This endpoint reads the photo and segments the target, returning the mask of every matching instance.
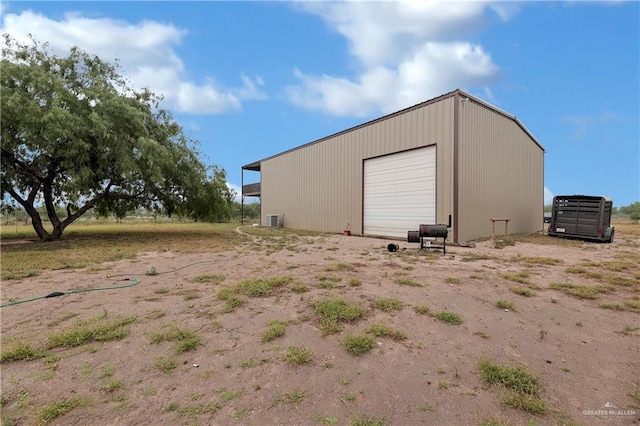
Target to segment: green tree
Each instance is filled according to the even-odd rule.
[[[246,220],[252,220],[259,219],[261,215],[261,211],[260,202],[255,202],[247,203],[246,200],[244,206],[237,202],[233,204],[235,204],[235,214],[239,220],[242,216]]]
[[[90,209],[101,215],[112,213],[119,217],[141,206],[168,214],[178,213],[192,200],[202,195],[204,185],[213,191],[219,191],[219,181],[212,187],[206,167],[199,159],[192,140],[188,139],[168,111],[158,108],[161,98],[148,90],[134,91],[118,72],[118,65],[112,65],[75,47],[63,58],[48,52],[48,45],[32,38],[30,44],[21,44],[5,33],[0,77],[1,137],[1,182],[2,200],[7,194],[25,209],[39,238],[44,241],[60,239],[65,228]],[[45,228],[38,206],[44,206],[51,228]],[[56,211],[62,205],[63,213]]]
[[[630,219],[634,221],[634,223],[638,223],[639,220],[640,222],[640,202],[636,202],[632,204],[627,206],[620,207],[619,210],[622,214],[629,216]]]
[[[211,174],[197,192],[186,203],[181,206],[179,213],[192,218],[197,221],[218,222],[224,222],[229,220],[233,213],[233,199],[236,193],[227,186],[225,170],[216,166],[210,168]]]

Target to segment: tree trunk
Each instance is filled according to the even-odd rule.
[[[41,217],[37,211],[33,206],[27,205],[23,205],[27,213],[31,218],[31,222],[34,229],[36,233],[41,241],[50,241],[50,235],[43,226]]]
[[[53,227],[52,232],[48,233],[43,225],[41,216],[34,206],[34,202],[37,192],[37,188],[32,189],[31,193],[27,200],[23,199],[13,188],[7,186],[6,190],[25,210],[31,220],[32,225],[39,239],[44,242],[55,241],[60,240],[65,229],[69,225],[89,210],[94,207],[99,200],[106,198],[109,194],[110,185],[108,185],[104,192],[100,193],[90,200],[73,214],[71,212],[70,206],[67,207],[67,218],[61,221],[56,214],[51,190],[45,187],[43,191],[48,214],[48,218]]]
[[[55,208],[52,206],[46,209],[49,213],[49,220],[53,227],[52,233],[47,232],[42,223],[42,218],[33,205],[19,197],[14,197],[24,208],[31,219],[31,225],[41,241],[45,242],[54,241],[58,241],[62,238],[62,234],[66,228],[68,226],[85,212],[94,206],[95,202],[95,199],[90,201],[75,213],[70,215],[64,220],[60,220],[55,213]]]
[[[59,222],[58,225],[53,228],[53,230],[49,236],[49,239],[46,241],[57,241],[61,239],[63,232],[66,227],[66,225],[64,225],[64,222]]]

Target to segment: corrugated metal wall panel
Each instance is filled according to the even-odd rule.
[[[509,218],[509,233],[534,232],[542,229],[544,178],[544,151],[518,125],[515,121],[470,100],[459,103],[459,157],[458,161],[459,181],[458,241],[462,242],[491,235],[491,218]],[[504,223],[496,223],[496,233],[503,233]]]
[[[341,232],[348,226],[355,235],[363,232],[363,163],[365,159],[433,144],[437,145],[437,171],[436,220],[445,223],[453,212],[452,188],[453,134],[453,97],[448,97],[369,124],[263,161],[261,165],[262,217],[263,224],[267,214],[283,214],[285,227],[331,232]]]

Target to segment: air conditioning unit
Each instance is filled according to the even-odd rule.
[[[282,227],[283,223],[282,216],[275,214],[269,214],[265,217],[267,218],[266,225],[268,227]]]

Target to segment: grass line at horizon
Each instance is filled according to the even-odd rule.
[[[24,239],[27,234],[24,226],[16,231],[14,227],[2,227],[1,234],[3,242],[0,246],[2,261],[0,268],[0,279],[4,280],[21,278],[38,275],[43,271],[86,267],[99,269],[101,263],[126,259],[133,259],[142,252],[168,251],[182,253],[218,252],[232,249],[240,243],[247,241],[246,237],[237,233],[234,229],[240,224],[231,222],[220,224],[198,223],[151,223],[125,224],[103,223],[70,225],[60,241],[9,244],[5,242],[17,239]],[[31,229],[31,236],[25,238],[35,239],[35,235]]]

